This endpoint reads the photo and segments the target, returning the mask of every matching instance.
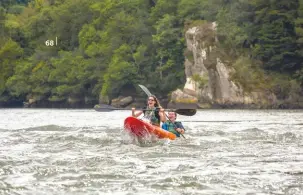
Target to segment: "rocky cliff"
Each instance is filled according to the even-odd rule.
[[[176,101],[176,100],[186,96],[198,101],[200,107],[254,107],[261,108],[270,107],[276,103],[276,97],[271,93],[257,89],[253,90],[248,93],[244,90],[240,83],[238,83],[232,80],[232,73],[235,71],[232,65],[223,63],[227,59],[221,59],[224,57],[220,53],[220,51],[217,46],[218,40],[216,34],[216,23],[206,23],[202,25],[190,28],[185,32],[186,43],[187,47],[185,51],[185,66],[186,82],[182,91],[179,89],[172,93],[172,101]]]

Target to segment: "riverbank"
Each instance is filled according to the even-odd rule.
[[[61,109],[59,108],[66,109],[88,109],[93,108],[99,105],[97,102],[93,102],[88,104],[82,103],[71,104],[64,102],[59,103],[47,102],[43,102],[30,105],[28,105],[25,103],[21,101],[11,101],[9,102],[0,102],[0,108],[54,108]],[[269,105],[243,104],[212,104],[214,105],[208,104],[204,104],[200,103],[197,105],[198,109],[215,109],[213,110],[222,109],[243,109],[247,110],[251,109],[256,110],[261,109],[259,110],[268,109],[279,109],[283,110],[292,109],[303,109],[303,105],[297,104],[283,103],[275,105]],[[129,109],[133,107],[140,108],[145,107],[144,102],[134,102],[129,105],[124,107],[125,108],[129,108]],[[162,107],[167,108],[168,101],[162,101],[160,100]]]

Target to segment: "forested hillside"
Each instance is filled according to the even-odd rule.
[[[270,76],[274,80],[274,84],[269,87],[279,98],[285,99],[292,95],[302,95],[303,77],[303,0],[276,0],[270,1],[256,0],[116,0],[1,0],[0,5],[0,102],[18,101],[22,102],[31,99],[35,101],[59,102],[82,100],[86,104],[90,104],[98,99],[100,95],[111,99],[121,95],[121,88],[141,83],[145,85],[158,94],[167,94],[184,84],[185,80],[184,68],[185,50],[184,32],[191,27],[207,21],[211,22],[216,21],[218,25],[218,32],[219,46],[231,62],[235,62],[236,69],[248,71],[246,63]],[[237,79],[245,85],[246,80],[239,74]],[[54,40],[54,46],[46,45],[46,40]],[[259,78],[252,78],[256,83]]]

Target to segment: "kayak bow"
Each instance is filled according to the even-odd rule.
[[[150,134],[154,135],[158,138],[160,139],[164,139],[167,138],[172,140],[176,139],[176,135],[157,126],[152,125],[136,118],[134,117],[127,117],[124,122],[124,129],[129,132],[133,135],[137,137],[144,137]]]

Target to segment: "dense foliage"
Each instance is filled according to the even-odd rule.
[[[274,0],[270,1],[252,0],[142,0],[1,0],[0,8],[0,100],[18,99],[22,101],[31,98],[54,102],[66,100],[73,97],[98,99],[101,94],[113,98],[119,96],[123,87],[132,84],[142,83],[159,94],[166,94],[185,83],[184,66],[184,52],[185,48],[184,31],[188,24],[201,20],[218,22],[218,35],[220,42],[220,47],[224,49],[227,55],[241,66],[242,62],[257,64],[260,69],[270,75],[284,75],[289,80],[302,85],[303,79],[303,0]],[[44,41],[55,40],[56,36],[59,44],[52,46],[46,46]]]

